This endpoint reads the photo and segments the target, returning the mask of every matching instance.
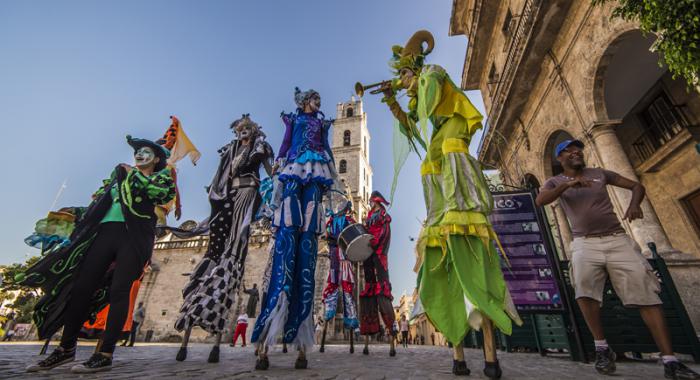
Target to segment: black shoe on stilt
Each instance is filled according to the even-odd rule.
[[[283,346],[283,350],[282,351],[283,353],[287,353],[288,351],[287,347],[285,346]]]
[[[220,351],[219,346],[214,346],[210,352],[208,359],[208,363],[218,363],[219,361]]]
[[[70,362],[74,361],[75,357],[75,348],[68,350],[66,350],[59,346],[45,359],[40,361],[36,364],[28,366],[26,369],[27,372],[36,372],[48,370]]]
[[[498,360],[494,361],[496,362],[491,362],[485,361],[485,366],[483,371],[486,377],[490,379],[500,379],[502,375],[502,371],[499,364]]]
[[[267,357],[263,357],[256,360],[255,370],[266,370],[269,368],[270,362],[269,364],[269,360]]]
[[[366,346],[363,350],[363,354],[365,355],[369,355],[369,351],[367,347]]]
[[[187,355],[187,348],[185,347],[180,347],[176,356],[176,360],[179,361],[183,361],[186,359]]]
[[[467,366],[466,361],[462,361],[454,360],[453,358],[453,364],[452,373],[457,376],[466,376],[470,375],[470,371]]]
[[[297,358],[296,362],[295,363],[295,369],[307,369],[308,365],[308,360],[306,359]]]
[[[396,356],[396,350],[393,348],[391,348],[389,353],[390,357],[392,357]]]
[[[81,364],[73,366],[71,369],[71,372],[84,374],[85,373],[93,373],[105,371],[108,371],[112,369],[112,358],[108,356],[104,355],[100,353],[94,353],[87,361]]]
[[[351,347],[350,350],[350,354],[354,354],[354,347]]]

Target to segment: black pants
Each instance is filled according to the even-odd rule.
[[[132,346],[134,345],[135,339],[140,323],[133,321],[132,320],[132,325],[130,333],[129,341],[129,345]]]
[[[131,246],[125,223],[110,222],[102,224],[94,241],[86,254],[74,284],[70,299],[67,304],[64,319],[64,328],[60,346],[69,349],[76,345],[78,334],[82,326],[87,319],[91,298],[100,285],[111,264],[115,264],[109,296],[110,304],[105,331],[103,337],[101,352],[112,353],[127,317],[132,283],[141,275],[146,260],[138,256]]]
[[[402,337],[402,341],[403,347],[407,347],[408,343],[408,331],[401,331]]]

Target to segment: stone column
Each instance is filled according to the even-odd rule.
[[[556,223],[558,227],[560,242],[562,245],[562,249],[566,259],[571,259],[571,253],[569,250],[569,246],[573,238],[571,228],[569,224],[568,220],[559,202],[558,201],[551,204],[551,209],[553,213]]]
[[[588,129],[592,135],[595,151],[601,163],[602,168],[613,171],[631,180],[640,181],[637,176],[614,130],[615,126],[621,124],[621,120],[609,120],[611,121],[594,122],[592,126]],[[622,221],[628,228],[632,236],[642,249],[645,255],[650,255],[647,243],[651,241],[655,242],[659,252],[675,252],[669,241],[649,200],[645,197],[641,206],[644,215],[643,219],[630,222]],[[618,207],[618,214],[621,219],[629,204],[632,195],[631,191],[617,187],[610,187]]]

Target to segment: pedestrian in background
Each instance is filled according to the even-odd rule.
[[[403,347],[407,347],[408,343],[409,343],[409,325],[405,315],[406,314],[402,315],[399,324],[400,324],[400,328],[402,340],[402,343]]]
[[[242,347],[246,347],[246,332],[248,324],[248,316],[246,312],[240,314],[237,320],[236,326],[232,340],[231,347],[235,347],[238,337],[241,336],[242,338]]]
[[[138,307],[134,311],[132,315],[132,326],[130,334],[129,342],[128,347],[133,347],[135,341],[136,335],[138,332],[145,319],[145,309],[143,305],[143,302],[139,302]]]

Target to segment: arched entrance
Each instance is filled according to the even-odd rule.
[[[673,79],[666,67],[659,65],[659,54],[650,51],[656,37],[652,34],[645,36],[637,29],[622,34],[613,41],[602,56],[597,69],[594,86],[594,92],[597,120],[620,120],[615,131],[633,167],[640,166],[689,125],[686,104],[688,97],[683,81]]]
[[[561,165],[554,155],[555,146],[567,139],[574,139],[569,133],[563,130],[557,130],[550,135],[545,146],[543,159],[544,161],[544,169],[547,177],[555,176],[563,172],[563,169]]]
[[[523,188],[530,190],[538,190],[541,186],[539,180],[533,174],[527,173],[523,176],[523,177],[521,185]]]
[[[667,69],[659,64],[659,54],[650,51],[655,37],[651,35],[644,36],[639,30],[632,30],[617,36],[607,48],[600,58],[593,85],[594,108],[601,127],[594,127],[591,131],[602,166],[634,180],[639,180],[647,189],[646,198],[642,205],[645,217],[642,221],[628,226],[633,237],[639,242],[653,240],[661,252],[677,250],[697,253],[700,248],[700,223],[688,217],[690,205],[700,202],[696,192],[700,189],[700,174],[688,181],[684,178],[695,173],[689,169],[700,166],[700,159],[693,146],[695,126],[700,124],[700,95],[695,91],[688,91],[684,80],[674,79]],[[621,215],[629,201],[630,192],[615,188],[616,210]]]

